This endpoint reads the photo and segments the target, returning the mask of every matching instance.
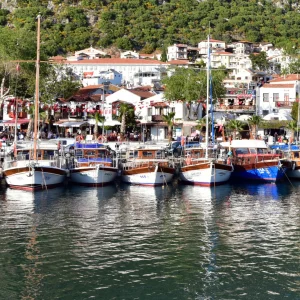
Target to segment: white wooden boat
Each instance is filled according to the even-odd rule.
[[[151,186],[156,186],[165,185],[171,182],[174,176],[175,172],[175,167],[165,156],[164,149],[152,146],[141,147],[134,149],[128,149],[126,153],[126,157],[122,156],[121,165],[121,178],[123,182],[140,185]]]
[[[8,186],[12,188],[18,189],[31,190],[51,188],[58,186],[64,182],[66,175],[65,161],[63,157],[58,157],[58,150],[56,146],[39,144],[36,151],[37,155],[37,159],[33,159],[33,152],[32,145],[27,144],[27,146],[23,145],[15,150],[16,157],[6,157],[3,164],[3,175]]]
[[[78,143],[80,144],[75,144],[75,157],[73,165],[69,170],[70,174],[70,181],[77,184],[89,186],[101,186],[105,185],[110,184],[115,181],[115,180],[118,175],[118,168],[117,161],[112,157],[112,153],[105,147],[101,144],[82,144]]]
[[[211,157],[205,158],[205,149],[198,147],[200,148],[193,148],[185,150],[185,157],[184,161],[181,161],[181,165],[179,171],[179,176],[182,183],[203,186],[211,186],[223,184],[229,180],[233,171],[233,167],[231,163],[223,160]]]
[[[21,159],[18,155],[17,143],[15,134],[14,152],[13,154],[14,158],[8,158],[3,165],[3,173],[7,184],[13,188],[33,190],[47,188],[51,188],[63,183],[66,173],[65,169],[62,167],[60,158],[55,159],[55,155],[52,156],[48,147],[43,148],[38,143],[38,130],[39,108],[39,79],[40,57],[40,27],[41,17],[40,15],[36,18],[38,19],[37,34],[37,47],[36,70],[35,103],[34,101],[34,130],[33,143],[31,149],[22,148],[22,151],[26,149],[27,153],[25,156],[21,155]],[[52,152],[54,148],[50,148]]]

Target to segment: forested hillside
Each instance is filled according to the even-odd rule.
[[[150,53],[154,50],[177,42],[186,43],[196,46],[199,41],[205,39],[208,33],[209,23],[212,37],[230,42],[236,40],[246,40],[254,42],[268,41],[279,47],[285,47],[290,53],[299,47],[300,37],[300,5],[298,0],[275,1],[265,0],[159,0],[54,0],[2,0],[0,14],[0,37],[1,41],[0,53],[9,57],[29,59],[35,56],[35,45],[36,16],[40,12],[43,18],[41,38],[42,42],[42,55],[45,57],[58,54],[63,54],[90,46],[106,48],[113,46],[122,49],[135,49],[142,52]]]

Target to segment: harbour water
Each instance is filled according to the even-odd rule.
[[[300,299],[300,182],[274,184],[228,184],[214,188],[187,186],[174,184],[164,187],[143,187],[118,184],[99,188],[86,188],[71,186],[33,193],[3,188],[0,192],[0,299],[282,299]]]

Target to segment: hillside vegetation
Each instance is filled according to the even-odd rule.
[[[81,0],[54,0],[50,1],[42,0],[2,0],[0,14],[0,55],[9,57],[29,59],[35,57],[35,45],[36,17],[40,11],[43,18],[41,35],[42,45],[42,56],[46,57],[58,54],[64,54],[90,46],[106,48],[114,46],[120,49],[130,49],[148,53],[178,42],[196,46],[198,42],[206,38],[210,27],[211,35],[214,39],[220,39],[229,42],[237,40],[247,40],[253,42],[270,42],[279,47],[284,47],[288,53],[295,52],[299,46],[300,38],[300,5],[298,0],[275,1],[267,0],[206,0]]]

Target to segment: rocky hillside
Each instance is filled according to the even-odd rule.
[[[283,47],[290,53],[298,50],[300,39],[299,29],[300,21],[300,5],[298,0],[197,0],[62,0],[0,0],[0,25],[2,29],[0,33],[0,38],[9,44],[18,46],[16,51],[0,44],[0,51],[10,55],[16,52],[15,56],[28,55],[27,43],[33,41],[36,28],[36,16],[40,12],[43,18],[42,23],[42,49],[45,56],[67,53],[90,46],[105,48],[113,46],[120,49],[133,49],[146,53],[150,53],[174,43],[185,43],[196,46],[199,41],[205,39],[210,29],[212,37],[230,42],[236,40],[248,40],[254,42],[268,41],[279,47]]]

